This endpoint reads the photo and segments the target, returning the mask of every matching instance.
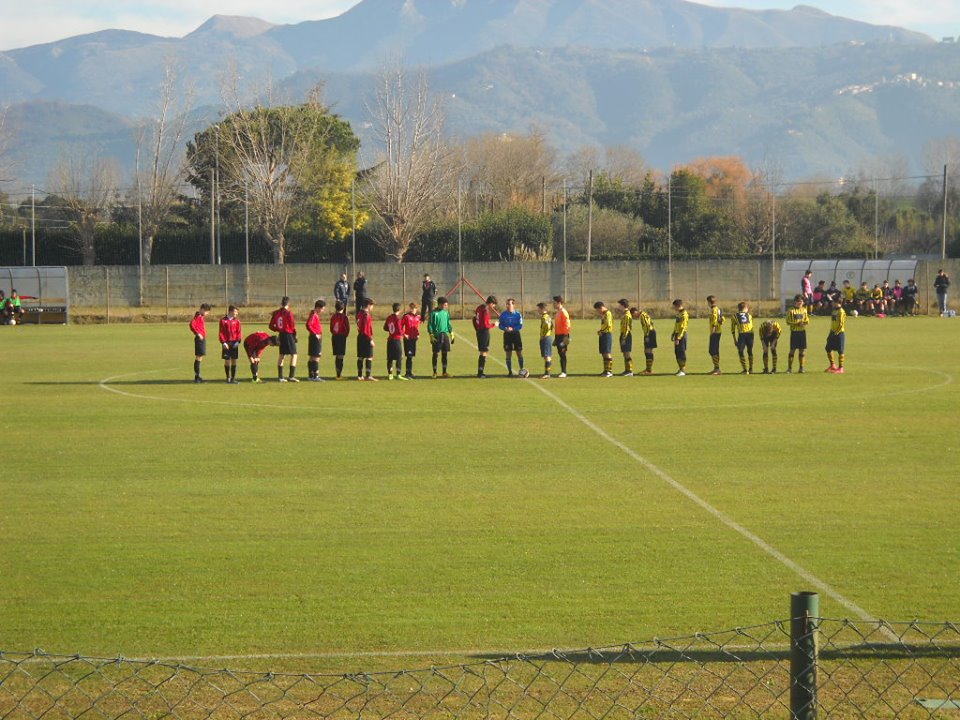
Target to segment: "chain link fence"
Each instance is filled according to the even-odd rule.
[[[730,630],[600,648],[498,657],[478,657],[464,664],[391,672],[338,674],[274,673],[203,669],[173,662],[53,655],[40,651],[26,653],[0,652],[0,718],[337,718],[498,718],[524,720],[535,718],[589,718],[952,717],[960,707],[960,628],[954,623],[859,621],[809,618],[814,651],[808,670],[816,680],[808,703],[798,706],[792,697],[799,679],[791,667],[791,652],[797,649],[795,619]]]

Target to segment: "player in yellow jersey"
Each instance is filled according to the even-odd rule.
[[[722,329],[725,319],[723,312],[718,306],[714,295],[708,295],[706,299],[710,308],[711,313],[710,320],[709,353],[712,360],[714,368],[711,374],[716,375],[721,375],[720,364],[720,349]]]
[[[620,322],[619,342],[620,348],[624,361],[624,370],[620,376],[629,377],[634,375],[633,368],[632,353],[633,333],[632,334],[633,312],[637,309],[629,307],[629,301],[623,298],[618,301],[619,311],[621,315]]]
[[[613,322],[612,314],[602,301],[597,301],[594,305],[595,311],[600,319],[600,327],[597,332],[598,338],[599,351],[603,360],[603,365],[604,369],[600,376],[609,378],[613,376],[612,344]]]
[[[540,349],[544,364],[544,373],[540,378],[547,379],[551,377],[550,372],[552,364],[552,354],[554,327],[554,322],[548,313],[546,304],[542,302],[536,305],[540,313]]]
[[[654,361],[654,355],[653,350],[657,348],[657,343],[656,332],[652,318],[646,311],[634,309],[634,319],[639,321],[643,335],[644,344],[645,370],[640,374],[649,376],[653,374],[652,370]]]
[[[826,372],[844,374],[845,352],[845,326],[846,314],[840,301],[834,301],[831,319],[831,328],[827,338],[825,347],[829,363]],[[837,359],[835,364],[833,357],[835,351]]]
[[[810,321],[809,314],[805,306],[803,296],[798,294],[794,296],[793,306],[786,311],[786,322],[790,330],[790,348],[788,358],[788,366],[787,373],[792,373],[794,356],[795,352],[799,352],[799,373],[804,373],[805,356],[807,345],[806,329]],[[839,299],[838,295],[835,299]]]
[[[753,370],[753,350],[754,340],[753,321],[747,302],[739,302],[737,311],[733,316],[731,329],[736,345],[742,369],[741,374],[751,374]]]
[[[772,320],[768,320],[761,323],[759,330],[759,336],[761,341],[763,352],[763,374],[777,374],[778,355],[777,350],[778,342],[782,332],[782,329],[778,321]],[[772,370],[770,369],[769,360],[772,356]]]
[[[675,314],[675,318],[673,332],[671,337],[673,341],[678,370],[676,375],[681,377],[686,375],[685,370],[687,359],[686,355],[687,343],[687,333],[689,321],[689,317],[688,313],[684,308],[682,300],[678,298],[674,300],[672,304]]]

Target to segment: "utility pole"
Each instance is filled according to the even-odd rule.
[[[947,180],[948,176],[947,171],[947,166],[945,163],[943,174],[943,207],[942,230],[941,260],[946,259],[946,246],[947,224]]]
[[[588,216],[587,239],[586,260],[587,264],[591,262],[592,252],[592,221],[593,205],[592,201],[593,185],[593,172],[592,168],[589,172],[588,181]]]

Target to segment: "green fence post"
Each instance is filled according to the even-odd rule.
[[[791,630],[790,672],[791,676],[790,698],[791,716],[792,720],[814,720],[817,716],[817,671],[818,653],[819,595],[814,592],[797,592],[791,594],[790,618]]]

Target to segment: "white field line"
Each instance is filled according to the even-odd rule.
[[[878,623],[878,619],[824,581],[777,549],[741,524],[705,500],[650,461],[612,436],[546,387],[541,382],[531,381],[530,384],[565,410],[585,426],[632,459],[649,472],[686,497],[726,526],[754,544],[765,553],[792,571],[806,582],[849,610],[863,620]],[[501,365],[506,366],[499,358],[491,358]],[[476,349],[476,345],[467,340],[465,343]],[[896,639],[887,629],[883,628],[884,632]]]

